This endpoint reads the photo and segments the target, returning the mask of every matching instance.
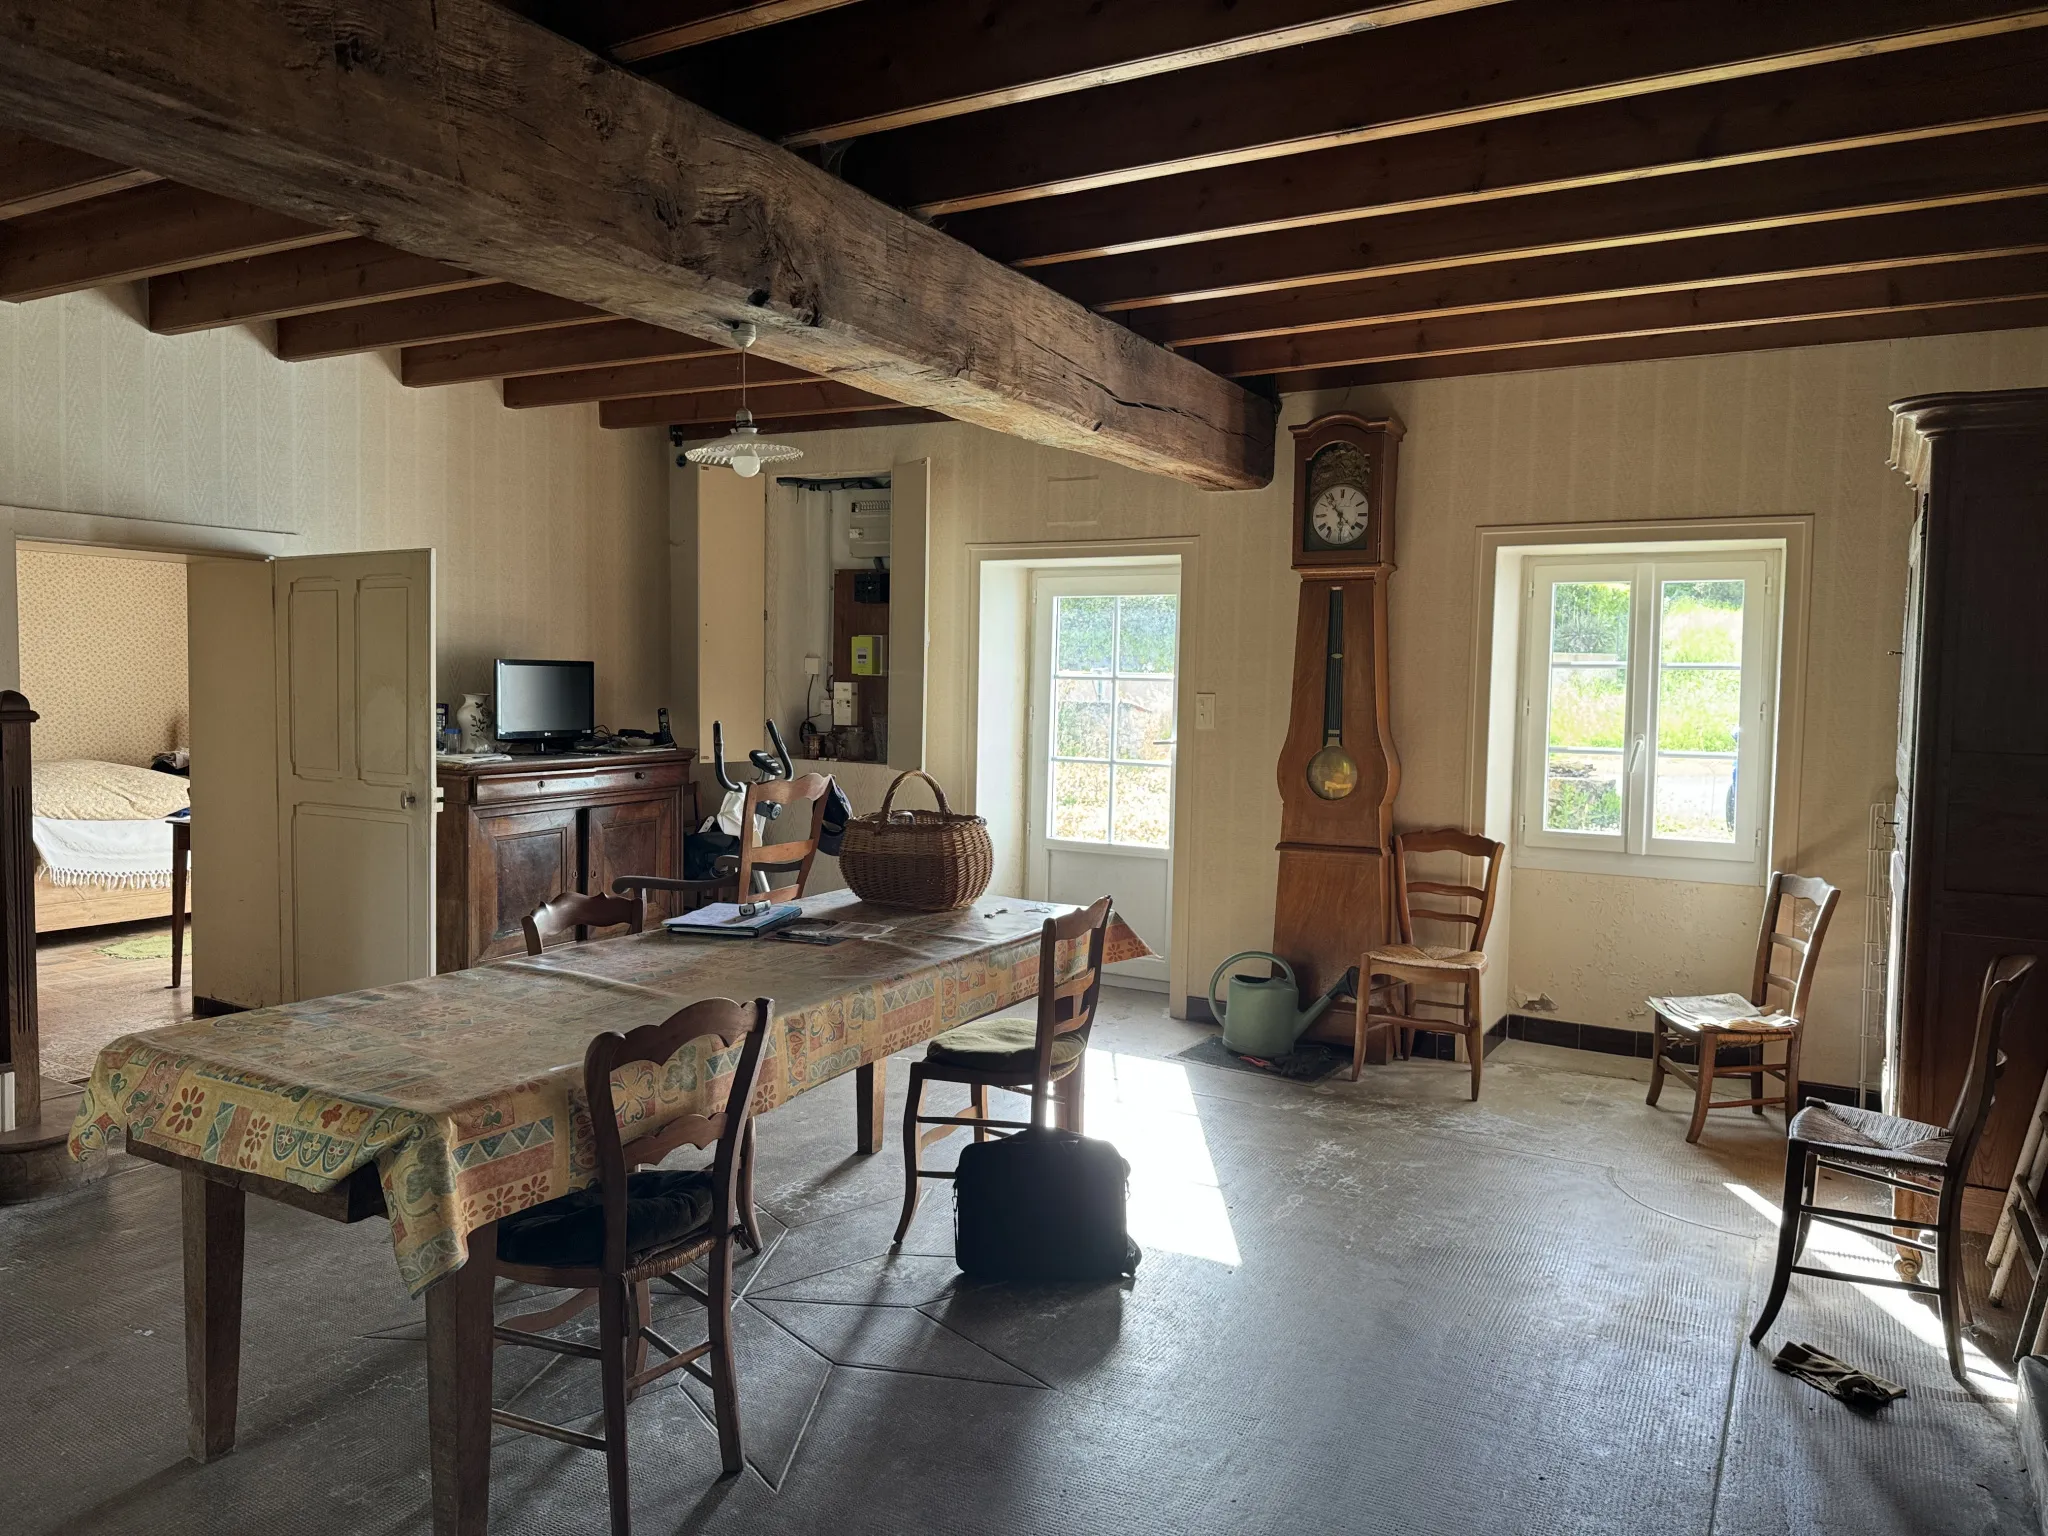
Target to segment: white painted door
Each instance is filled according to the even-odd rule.
[[[1154,957],[1108,968],[1123,983],[1165,991],[1170,930],[1179,612],[1177,563],[1035,573],[1034,579],[1028,880],[1032,897],[1082,905],[1111,894],[1119,914],[1154,950]]]
[[[431,549],[281,559],[272,563],[275,664],[278,861],[282,986],[289,1001],[429,976],[434,955],[434,587]]]

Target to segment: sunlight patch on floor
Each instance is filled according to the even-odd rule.
[[[1141,1247],[1162,1249],[1230,1266],[1239,1265],[1241,1257],[1185,1067],[1172,1062],[1091,1049],[1086,1060],[1086,1127],[1088,1134],[1113,1142],[1131,1166],[1128,1217],[1130,1235]]]
[[[1799,1262],[1822,1265],[1852,1282],[1859,1277],[1896,1278],[1890,1247],[1839,1227],[1813,1221]],[[1945,1373],[1947,1369],[1946,1344],[1941,1320],[1932,1305],[1909,1293],[1880,1285],[1852,1284],[1849,1288],[1890,1317],[1936,1354]],[[1989,1399],[2011,1408],[2018,1395],[2011,1376],[1987,1356],[1964,1332],[1962,1339],[1964,1366],[1972,1386]],[[1780,1223],[1780,1207],[1766,1196],[1746,1185],[1730,1181],[1724,1187],[1776,1226]],[[1822,1286],[1826,1283],[1794,1274],[1791,1283],[1795,1292],[1801,1285]]]

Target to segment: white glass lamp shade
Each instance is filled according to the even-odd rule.
[[[749,411],[742,409],[737,413],[734,428],[726,437],[685,450],[684,457],[692,464],[729,467],[742,478],[753,478],[764,464],[785,462],[802,457],[802,450],[792,445],[762,439]]]

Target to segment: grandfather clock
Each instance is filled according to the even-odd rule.
[[[1273,949],[1292,963],[1305,994],[1320,992],[1390,933],[1391,811],[1401,773],[1390,730],[1386,587],[1394,571],[1395,450],[1405,430],[1396,418],[1333,414],[1294,428],[1293,565],[1301,577],[1289,728],[1277,767],[1282,813]],[[1350,1043],[1353,1015],[1333,1007],[1310,1033]]]

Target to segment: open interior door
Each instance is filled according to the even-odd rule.
[[[432,551],[407,550],[256,561],[206,561],[190,566],[188,610],[192,684],[194,996],[250,1008],[430,975],[434,951],[434,616]]]

